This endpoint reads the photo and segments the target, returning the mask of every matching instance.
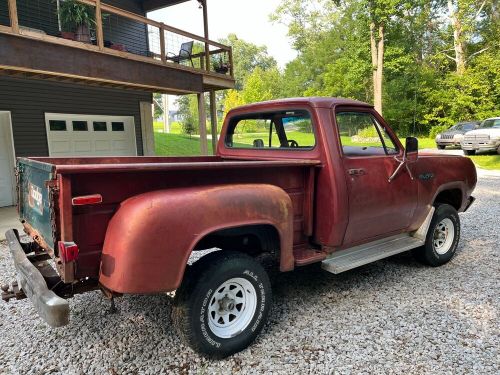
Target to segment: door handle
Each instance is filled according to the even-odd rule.
[[[366,173],[367,172],[363,169],[349,169],[348,172],[348,174],[352,176],[356,176],[365,175]]]

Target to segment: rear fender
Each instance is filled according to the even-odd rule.
[[[223,229],[247,225],[268,224],[276,228],[280,238],[280,268],[283,272],[294,268],[293,249],[293,210],[291,200],[287,193],[279,187],[263,184],[241,184],[162,190],[145,193],[128,199],[122,203],[108,225],[102,255],[99,281],[105,287],[118,293],[155,293],[176,290],[180,285],[189,256],[198,242],[208,234]]]

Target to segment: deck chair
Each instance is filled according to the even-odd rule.
[[[193,60],[192,62],[192,57],[193,41],[189,41],[189,42],[182,43],[180,50],[178,55],[175,55],[172,53],[167,54],[167,59],[179,64],[183,61],[189,60],[191,64],[192,67],[194,67]],[[170,54],[171,56],[168,55]]]

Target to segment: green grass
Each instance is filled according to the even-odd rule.
[[[155,132],[155,151],[157,156],[193,156],[200,155],[200,145],[199,138],[193,137],[189,137],[189,135],[175,134],[167,134]],[[211,147],[209,147],[209,153],[212,153]]]
[[[182,134],[182,127],[181,123],[177,122],[174,122],[170,123],[170,133],[173,134]],[[157,132],[163,133],[164,127],[164,126],[163,122],[155,121],[154,124],[154,131]]]
[[[483,169],[492,170],[500,170],[500,155],[476,155],[474,156],[470,156],[470,157],[475,164],[479,167]]]

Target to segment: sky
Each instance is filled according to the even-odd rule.
[[[283,25],[269,21],[269,15],[279,6],[280,0],[207,0],[209,28],[209,39],[217,41],[218,39],[226,37],[229,33],[234,33],[241,39],[259,45],[267,46],[269,54],[276,59],[280,67],[284,68],[287,62],[295,58],[296,54],[291,47],[291,42],[287,35],[287,27]],[[149,13],[148,17],[166,24],[198,35],[203,36],[203,25],[202,10],[198,8],[198,2],[194,0]]]

